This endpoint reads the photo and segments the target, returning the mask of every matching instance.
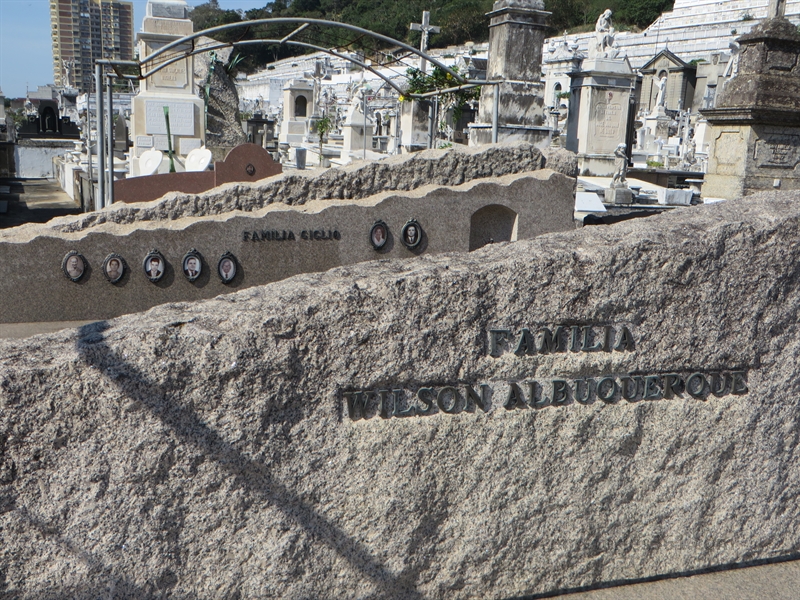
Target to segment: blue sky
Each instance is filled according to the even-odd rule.
[[[26,86],[34,91],[38,86],[53,83],[52,50],[50,32],[49,0],[0,0],[0,88],[6,97],[25,97]],[[246,10],[263,7],[270,0],[219,0],[220,7],[227,9],[241,9]],[[141,29],[142,20],[145,14],[146,0],[134,0],[134,34],[138,33]],[[202,3],[206,0],[186,0],[191,7]]]

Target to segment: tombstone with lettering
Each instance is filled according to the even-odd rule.
[[[596,39],[590,40],[588,57],[582,61],[579,70],[570,73],[571,84],[570,112],[567,125],[567,149],[577,153],[580,172],[585,175],[610,176],[614,173],[616,158],[614,153],[618,146],[626,141],[626,136],[631,94],[637,78],[627,58],[621,57],[614,43],[614,30],[610,23],[611,19],[610,11],[606,11],[598,20],[596,27]]]
[[[708,170],[702,192],[705,197],[728,199],[767,189],[800,189],[800,175],[797,170],[800,160],[800,34],[795,26],[783,17],[784,7],[780,1],[772,0],[770,17],[754,28],[750,33],[739,38],[738,68],[731,69],[729,78],[717,96],[716,108],[701,111],[710,125]]]
[[[496,85],[487,85],[482,88],[477,121],[469,125],[469,144],[475,146],[492,143],[495,132],[493,125],[496,117],[497,126],[496,133],[498,141],[523,140],[534,144],[548,145],[552,132],[547,122],[544,86],[541,82],[542,51],[549,13],[544,10],[545,6],[543,0],[497,0],[487,15],[490,19],[489,30],[489,50],[486,78],[503,81]]]
[[[164,108],[168,108],[173,153],[180,159],[175,161],[176,169],[182,170],[181,157],[185,157],[190,151],[205,144],[204,109],[203,101],[195,92],[193,78],[193,58],[186,58],[169,65],[142,81],[140,92],[133,100],[131,122],[133,142],[130,170],[132,176],[140,176],[139,158],[143,152],[153,149],[168,151],[167,125]],[[139,57],[145,57],[172,42],[193,32],[193,23],[188,17],[188,6],[184,0],[149,0],[143,24],[143,31],[138,35]],[[189,50],[189,44],[184,48],[178,48],[146,66],[151,68],[173,57],[174,52]],[[169,161],[164,161],[161,168],[164,173],[169,169]]]

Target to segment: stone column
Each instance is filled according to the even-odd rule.
[[[482,87],[478,122],[470,125],[470,146],[491,143],[494,103],[498,100],[498,141],[525,140],[535,144],[547,144],[550,136],[541,81],[542,50],[545,36],[546,20],[550,13],[543,11],[544,5],[543,0],[497,0],[490,14],[490,35],[487,79],[504,81],[497,86],[487,85]]]
[[[583,60],[580,70],[571,74],[571,87],[570,110],[567,127],[567,149],[577,153],[580,172],[585,175],[610,176],[615,170],[615,151],[620,144],[625,143],[631,94],[635,84],[636,75],[631,68],[627,58],[593,58]]]
[[[731,199],[763,190],[780,189],[800,189],[800,65],[800,35],[794,25],[783,17],[767,19],[737,41],[740,45],[738,69],[732,69],[735,75],[727,80],[718,95],[715,108],[700,111],[709,123],[709,164],[702,190],[703,197]]]
[[[134,146],[131,151],[130,176],[140,175],[139,158],[143,152],[155,148],[166,153],[168,146],[166,124],[163,107],[168,105],[176,170],[183,171],[182,160],[188,152],[205,144],[204,102],[196,93],[193,72],[193,58],[187,58],[171,64],[141,82],[140,93],[133,99],[131,116]],[[193,23],[188,17],[188,6],[184,0],[150,0],[147,5],[142,31],[138,36],[139,57],[143,58],[170,43],[193,32]],[[164,159],[158,172],[165,172],[169,167],[169,161]],[[169,52],[167,57],[161,56],[155,60],[156,65],[171,57]],[[189,49],[189,44],[176,50],[183,51]],[[144,66],[149,70],[154,64],[150,63]]]

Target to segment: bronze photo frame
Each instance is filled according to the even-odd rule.
[[[116,283],[120,281],[124,275],[127,268],[127,264],[123,257],[115,253],[110,253],[105,259],[102,266],[102,271],[105,278],[111,283]]]
[[[145,275],[153,283],[158,282],[163,276],[166,270],[166,261],[164,257],[157,249],[154,249],[146,255],[142,264]]]
[[[61,268],[65,276],[73,282],[78,282],[83,278],[88,268],[88,264],[83,255],[73,249],[67,253],[62,260]]]
[[[238,268],[237,260],[233,254],[229,252],[225,252],[220,258],[218,263],[217,270],[219,276],[223,284],[228,284],[235,278]]]
[[[193,282],[197,280],[202,273],[203,265],[202,257],[196,249],[192,248],[184,255],[182,262],[182,270],[188,281]]]
[[[380,220],[374,223],[369,232],[369,239],[375,251],[383,249],[387,244],[389,231],[387,224],[384,221]]]
[[[414,249],[420,245],[422,238],[422,229],[416,219],[409,219],[403,227],[401,231],[401,239],[404,245],[409,249]]]

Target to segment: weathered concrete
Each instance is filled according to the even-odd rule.
[[[0,232],[0,323],[110,318],[168,302],[195,300],[296,275],[369,260],[471,250],[493,242],[529,239],[543,233],[573,229],[573,179],[547,169],[531,173],[479,180],[457,186],[428,186],[409,192],[379,194],[363,200],[316,201],[294,206],[274,202],[259,210],[169,220],[96,223],[88,228],[72,232],[54,230],[50,225],[20,227]],[[154,284],[144,275],[143,260],[152,249],[158,249],[167,261],[165,278]],[[62,259],[72,250],[79,252],[88,263],[88,271],[78,283],[67,278],[62,270]],[[128,271],[118,283],[107,282],[102,272],[103,260],[114,252],[127,262]],[[193,248],[201,253],[203,274],[197,281],[189,281],[182,272],[183,256]],[[410,250],[401,243],[401,232],[408,219],[416,219],[424,232],[421,244]],[[232,252],[239,264],[238,276],[224,284],[215,271],[224,252]],[[370,228],[380,219],[389,226],[389,238],[385,247],[377,252],[370,242]],[[499,207],[511,214],[485,213],[486,207]],[[227,198],[219,190],[210,196]]]
[[[231,184],[199,195],[171,193],[159,201],[139,206],[117,205],[75,218],[52,221],[51,230],[72,233],[105,222],[128,223],[139,221],[161,221],[222,214],[234,211],[255,211],[274,203],[300,205],[316,200],[331,200],[362,199],[385,192],[413,190],[427,185],[452,186],[476,180],[532,171],[547,167],[575,178],[577,174],[575,155],[562,149],[550,148],[541,151],[526,143],[509,143],[476,148],[454,148],[446,150],[430,150],[416,154],[391,157],[381,161],[357,162],[342,168],[333,168],[320,173],[298,173],[284,174],[256,184]]]
[[[786,194],[674,211],[661,216],[485,248],[472,253],[366,263],[259,287],[204,302],[161,306],[144,314],[0,345],[0,565],[2,593],[13,598],[345,598],[509,598],[795,555],[800,544],[800,423],[798,362],[800,194]],[[557,324],[593,327],[602,347],[606,325],[618,339],[626,329],[634,341],[618,350],[526,352],[524,327],[537,338]],[[597,389],[580,402],[574,397],[575,379],[613,377],[615,385],[626,374],[642,378],[632,402]],[[717,395],[695,387],[693,398],[678,381],[725,381]],[[491,329],[509,329],[512,339],[492,356]],[[372,390],[363,420],[355,391]],[[555,406],[561,380],[567,381],[574,394]],[[481,401],[481,383],[493,392]]]
[[[701,111],[710,124],[709,165],[702,191],[706,198],[733,198],[775,188],[787,190],[800,189],[800,174],[796,171],[800,161],[800,47],[800,34],[797,27],[784,18],[767,19],[738,40],[741,48],[737,74],[725,82],[714,109]]]

